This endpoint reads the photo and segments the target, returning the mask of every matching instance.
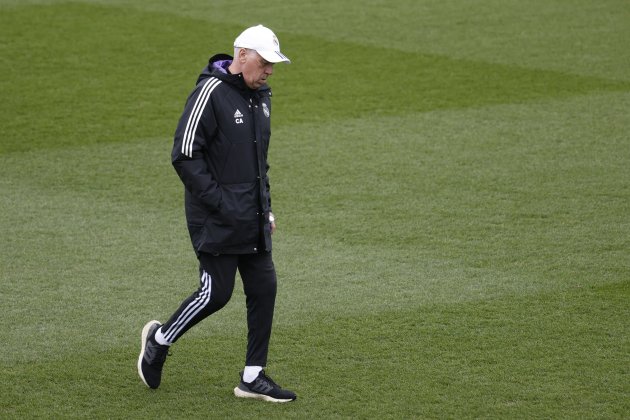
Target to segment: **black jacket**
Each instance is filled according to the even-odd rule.
[[[240,75],[233,75],[226,71],[233,57],[223,54],[212,56],[208,65],[199,77],[195,88],[189,96],[175,133],[172,162],[185,187],[185,212],[190,235],[195,251],[219,254],[241,254],[271,251],[270,225],[268,220],[271,204],[269,189],[267,155],[270,137],[271,89],[266,85],[256,90],[249,89]]]

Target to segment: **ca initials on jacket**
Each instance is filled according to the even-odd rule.
[[[234,115],[236,125],[237,124],[243,124],[243,114],[237,109]]]

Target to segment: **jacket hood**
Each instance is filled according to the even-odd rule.
[[[233,60],[233,57],[227,54],[221,54],[217,54],[211,57],[207,66],[203,69],[196,82],[198,85],[201,81],[211,77],[216,77],[221,80],[231,84],[243,90],[252,90],[245,83],[241,73],[235,75],[230,73],[228,69]],[[256,90],[260,91],[270,90],[269,85],[265,85]]]

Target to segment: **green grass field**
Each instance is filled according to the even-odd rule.
[[[332,1],[290,2],[271,0],[262,3],[237,0],[0,1],[0,298],[3,320],[0,332],[0,418],[599,418],[630,418],[630,4],[624,0]],[[185,226],[182,186],[170,164],[172,136],[186,98],[210,54],[230,52],[233,39],[244,28],[260,22],[274,29],[293,64],[275,67],[273,136],[270,155],[273,202],[279,228],[274,237],[274,254],[280,285],[268,370],[279,383],[298,392],[297,402],[281,406],[237,399],[232,395],[245,352],[245,309],[240,284],[227,307],[192,330],[173,347],[159,391],[147,390],[136,374],[140,329],[150,318],[164,321],[197,284],[197,267]]]

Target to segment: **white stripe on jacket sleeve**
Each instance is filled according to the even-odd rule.
[[[212,92],[221,82],[221,81],[213,76],[205,81],[197,98],[187,121],[182,144],[182,153],[188,157],[192,157],[192,153],[194,140],[199,121],[209,98]]]

